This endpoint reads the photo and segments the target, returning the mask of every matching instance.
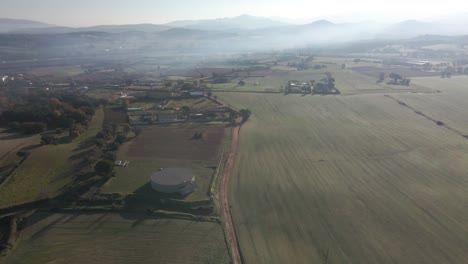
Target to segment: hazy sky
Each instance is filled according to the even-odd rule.
[[[58,25],[71,26],[85,26],[101,24],[163,23],[175,20],[215,18],[235,16],[245,14],[268,17],[281,17],[300,20],[315,18],[328,18],[336,22],[348,22],[368,20],[378,20],[382,22],[391,22],[409,19],[426,19],[455,13],[460,14],[468,12],[468,1],[452,0],[437,1],[433,0],[393,0],[389,1],[367,0],[325,0],[321,1],[303,0],[197,0],[193,1],[183,0],[0,0],[0,17],[31,19]]]

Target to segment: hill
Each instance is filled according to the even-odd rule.
[[[48,24],[36,21],[19,19],[1,18],[0,19],[0,33],[3,33],[22,29],[31,28],[42,28],[53,27],[53,25]]]
[[[236,16],[238,17],[224,18],[213,19],[197,20],[193,20],[175,21],[164,25],[174,27],[180,27],[193,29],[208,30],[231,30],[235,29],[248,30],[281,26],[287,25],[286,23],[280,22],[272,19],[266,18],[247,15]]]

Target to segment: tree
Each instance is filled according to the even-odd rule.
[[[131,130],[131,126],[127,123],[126,123],[122,125],[122,130],[123,128],[124,133],[129,133]]]
[[[385,79],[385,72],[381,72],[379,75],[378,83],[379,82],[380,83],[384,81]]]
[[[115,161],[117,156],[116,152],[114,151],[109,151],[105,153],[104,158],[107,160],[111,161]]]
[[[102,160],[98,162],[94,167],[95,172],[99,175],[103,175],[103,176],[107,175],[111,173],[113,168],[113,164],[109,161],[105,160]]]
[[[396,73],[392,73],[388,76],[392,79],[393,79],[395,84],[399,81],[397,80],[401,80],[403,79],[402,76]]]
[[[251,111],[248,109],[241,109],[239,112],[239,113],[242,118],[242,122],[246,122],[250,116],[251,115]]]
[[[239,87],[240,86],[244,86],[246,84],[245,81],[242,80],[238,82]]]
[[[346,68],[346,64],[342,64],[341,67],[341,69],[345,69]]]
[[[335,87],[335,79],[333,77],[329,77],[331,78],[328,78],[327,86],[329,90],[334,89]]]
[[[134,129],[133,127],[133,131],[137,137],[139,135],[143,132],[141,131],[143,131],[141,127],[135,127]]]
[[[127,138],[125,134],[123,133],[119,133],[116,137],[115,142],[119,142],[117,143],[122,144],[126,141]]]
[[[25,123],[21,124],[21,129],[24,133],[29,134],[37,134],[46,131],[47,127],[45,123],[39,122],[27,122],[29,123]]]
[[[112,151],[117,151],[120,146],[120,143],[116,142],[111,142],[113,143],[108,144],[108,149]]]
[[[183,106],[181,109],[181,110],[183,114],[183,115],[187,116],[190,112],[190,107],[186,106]]]
[[[55,144],[57,140],[58,139],[54,136],[50,134],[46,134],[46,135],[41,136],[41,144],[46,145],[51,144]]]

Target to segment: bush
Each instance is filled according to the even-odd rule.
[[[239,111],[239,115],[240,114],[242,118],[242,122],[246,122],[250,116],[251,115],[251,111],[248,109],[242,109]]]
[[[81,134],[79,130],[75,129],[71,129],[69,132],[69,136],[73,138],[73,139],[78,138]]]
[[[114,151],[118,150],[118,149],[120,145],[118,142],[112,142],[114,143],[110,143],[108,146],[108,149],[112,151]]]
[[[107,160],[114,161],[116,160],[116,156],[117,156],[115,151],[109,151],[105,153],[104,158]]]
[[[57,140],[58,139],[54,136],[50,134],[46,134],[48,135],[43,135],[41,138],[41,144],[47,145],[50,144],[56,144]]]
[[[115,142],[116,142],[120,144],[124,143],[126,141],[127,137],[125,134],[121,133],[119,133],[116,137]]]
[[[27,122],[29,123],[25,123],[21,124],[21,129],[24,133],[29,134],[37,134],[46,131],[47,127],[45,123],[39,122]]]
[[[94,142],[96,146],[100,147],[100,148],[104,146],[106,142],[104,139],[100,138],[95,138]]]
[[[109,161],[105,160],[101,160],[96,164],[94,168],[96,173],[99,175],[109,175],[112,171],[113,167],[113,163]]]
[[[19,130],[21,128],[21,124],[18,122],[10,122],[8,125],[9,128],[13,130]]]

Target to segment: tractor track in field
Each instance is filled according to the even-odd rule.
[[[414,113],[423,117],[437,125],[441,127],[443,127],[461,136],[466,139],[468,139],[468,134],[465,134],[459,130],[454,128],[439,120],[437,120],[416,109],[404,102],[395,98],[395,97],[388,95],[383,95],[386,97],[391,99],[399,104],[404,107],[413,111]]]

